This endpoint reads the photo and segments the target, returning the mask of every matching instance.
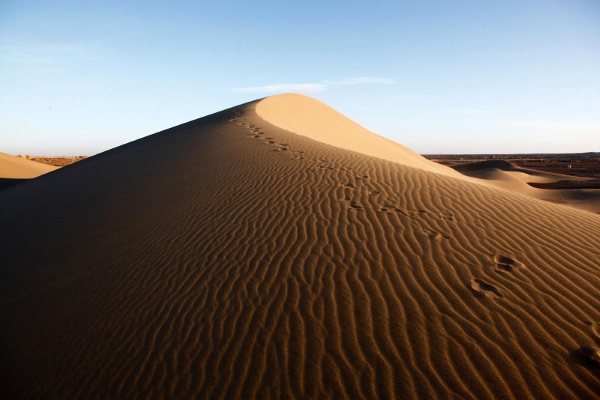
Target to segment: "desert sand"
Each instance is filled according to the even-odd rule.
[[[488,184],[501,189],[533,197],[537,199],[558,203],[600,214],[600,189],[578,189],[574,188],[558,189],[548,189],[531,186],[530,183],[539,184],[549,184],[555,182],[585,182],[592,181],[591,179],[554,173],[544,172],[527,168],[518,167],[508,161],[489,161],[466,163],[454,166],[453,168],[466,175],[477,179],[476,183]]]
[[[49,172],[56,170],[56,167],[51,166],[33,161],[20,157],[10,155],[4,153],[0,153],[0,179],[25,179],[34,178]]]
[[[21,183],[25,180],[35,178],[46,173],[56,170],[57,168],[20,157],[11,155],[4,153],[0,153],[0,191],[16,184]]]
[[[296,95],[281,95],[245,104],[154,134],[0,192],[0,261],[0,369],[2,398],[27,399],[166,399],[399,398],[428,399],[592,399],[600,396],[600,215],[491,186],[424,159],[413,152],[367,131],[316,100]]]

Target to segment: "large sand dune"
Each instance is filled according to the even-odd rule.
[[[133,142],[42,177],[0,192],[1,263],[0,276],[0,373],[4,398],[125,399],[168,398],[230,399],[337,398],[591,399],[600,396],[600,367],[595,354],[600,339],[600,216],[467,181],[395,144],[384,150],[379,139],[339,116],[328,122],[331,113],[303,125],[303,112],[328,114],[309,98],[278,96],[218,113]],[[345,131],[354,144],[344,144]],[[328,124],[336,129],[331,137]]]

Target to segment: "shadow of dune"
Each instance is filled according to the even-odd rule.
[[[0,190],[3,190],[7,188],[26,181],[28,181],[31,179],[20,179],[4,178],[0,178]]]

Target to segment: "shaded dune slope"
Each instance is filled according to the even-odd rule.
[[[212,398],[467,398],[596,398],[600,392],[600,371],[593,358],[594,346],[600,346],[600,216],[556,205],[333,146],[287,131],[256,115],[256,101],[191,122],[120,147],[0,193],[1,258],[0,279],[0,372],[3,394],[12,398]]]

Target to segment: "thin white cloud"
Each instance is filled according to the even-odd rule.
[[[232,92],[243,93],[268,94],[286,92],[315,93],[323,92],[334,86],[349,86],[370,84],[371,85],[386,85],[395,84],[396,80],[387,78],[365,77],[355,77],[336,80],[324,80],[318,83],[294,83],[274,84],[259,86],[230,88]]]

